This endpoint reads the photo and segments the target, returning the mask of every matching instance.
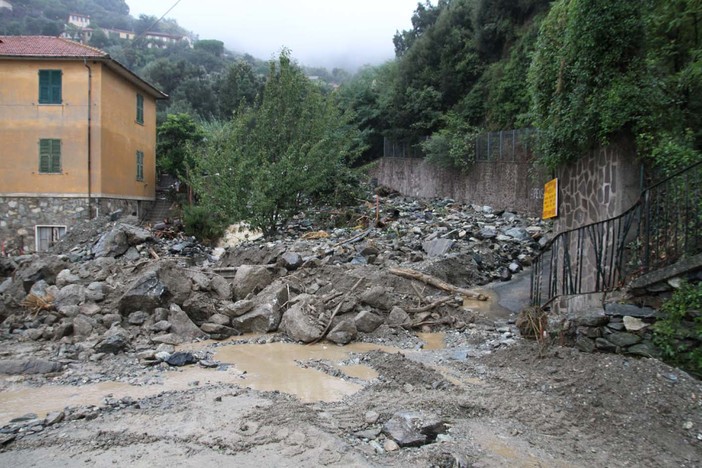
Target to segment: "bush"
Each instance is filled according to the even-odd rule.
[[[213,244],[222,237],[226,228],[226,224],[221,217],[204,206],[189,205],[184,207],[184,223],[185,233],[190,236],[194,236],[201,241],[209,244]]]
[[[698,376],[702,376],[702,350],[701,346],[702,334],[702,282],[695,285],[684,284],[673,294],[672,298],[664,303],[661,309],[666,316],[662,319],[658,320],[654,326],[654,343],[660,348],[664,358],[669,362],[686,370]]]

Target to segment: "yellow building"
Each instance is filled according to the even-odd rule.
[[[28,250],[43,250],[60,235],[75,224],[95,216],[120,209],[127,214],[141,215],[155,199],[156,100],[168,97],[100,50],[62,38],[39,36],[0,36],[0,160],[4,161],[0,174],[0,247]]]

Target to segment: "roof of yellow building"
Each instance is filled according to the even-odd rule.
[[[111,58],[109,54],[99,49],[78,43],[64,38],[48,36],[0,36],[0,59],[44,59],[67,60],[81,60],[88,59],[105,63],[108,67],[126,79],[144,90],[157,99],[167,99],[168,96],[140,77],[119,62]]]
[[[0,56],[31,57],[95,58],[104,57],[110,57],[107,53],[98,49],[66,39],[58,37],[44,36],[0,36]]]

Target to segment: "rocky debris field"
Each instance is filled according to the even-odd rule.
[[[654,359],[582,353],[573,348],[547,347],[520,339],[514,322],[517,314],[498,305],[494,284],[528,280],[523,272],[549,237],[549,226],[538,219],[447,200],[421,201],[390,194],[350,211],[325,210],[296,216],[276,238],[262,238],[226,248],[206,248],[171,225],[141,226],[132,218],[95,220],[69,232],[48,254],[0,259],[0,371],[2,392],[58,391],[65,387],[94,392],[93,385],[126,384],[135,396],[117,397],[110,391],[91,402],[43,413],[32,412],[0,422],[0,463],[7,466],[31,466],[49,458],[55,466],[109,465],[126,462],[138,466],[260,464],[279,466],[700,466],[702,462],[702,384],[693,378]],[[294,361],[299,368],[312,369],[358,388],[339,399],[307,402],[284,392],[253,390],[242,362],[220,362],[219,351],[239,346],[259,346],[263,354],[272,343],[318,343],[331,346],[361,343],[382,347],[374,351],[354,352],[347,358],[312,358]],[[443,345],[433,350],[421,333],[440,332]],[[361,364],[376,374],[360,379],[350,369]],[[173,377],[183,384],[174,390],[163,384]]]

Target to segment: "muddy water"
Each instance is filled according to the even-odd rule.
[[[446,345],[444,333],[417,333],[417,337],[424,342],[423,349],[428,351],[431,350],[438,350],[445,349]]]
[[[343,347],[327,344],[319,344],[307,346],[287,343],[265,344],[235,344],[222,346],[216,349],[215,359],[229,365],[217,370],[191,366],[172,371],[154,372],[161,383],[139,386],[118,382],[106,382],[81,386],[47,385],[40,387],[28,387],[7,377],[4,381],[4,389],[0,394],[0,424],[30,412],[42,417],[50,412],[63,410],[66,406],[89,405],[101,405],[108,395],[118,399],[128,396],[137,399],[153,396],[161,392],[183,390],[192,386],[195,381],[202,385],[218,383],[227,383],[264,391],[279,391],[295,395],[303,402],[324,401],[337,401],[360,390],[362,386],[357,380],[370,381],[377,377],[377,373],[371,368],[361,365],[342,365],[341,361],[348,360],[350,353],[362,353],[377,349],[396,353],[399,349],[364,343],[354,343]],[[321,371],[300,363],[322,359],[356,381],[331,376]],[[194,348],[202,348],[203,344],[195,344]]]

